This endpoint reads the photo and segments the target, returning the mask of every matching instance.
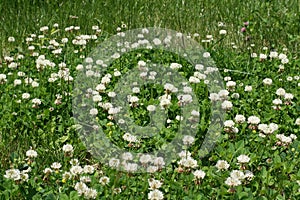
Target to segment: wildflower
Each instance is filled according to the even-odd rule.
[[[227,170],[230,166],[227,161],[223,160],[218,160],[215,166],[216,166],[218,170]]]
[[[242,180],[246,177],[245,176],[243,172],[239,170],[234,170],[230,173],[230,177],[234,178],[232,179]]]
[[[115,168],[117,168],[119,166],[120,162],[120,160],[115,158],[111,158],[109,161],[109,166]]]
[[[151,112],[155,111],[156,107],[157,106],[152,105],[148,105],[147,108],[147,110]]]
[[[170,68],[173,69],[178,69],[182,68],[182,65],[178,63],[171,63]]]
[[[88,188],[84,191],[84,198],[87,199],[96,199],[97,195],[97,190],[96,189]]]
[[[156,180],[152,178],[150,179],[148,179],[149,186],[150,188],[148,189],[153,190],[158,189],[162,186],[162,182],[158,180]]]
[[[272,79],[268,78],[266,78],[263,80],[263,84],[266,85],[271,85],[272,83]]]
[[[106,176],[104,176],[100,178],[99,182],[103,185],[107,185],[110,181],[110,179]]]
[[[249,157],[246,155],[243,154],[239,156],[238,155],[237,159],[239,163],[243,164],[244,163],[248,163],[250,161],[250,157]]]
[[[279,88],[276,90],[276,94],[279,96],[284,96],[286,93],[284,89],[283,88]]]
[[[15,42],[15,38],[13,37],[8,37],[8,42]]]
[[[47,175],[48,174],[51,174],[53,172],[51,168],[46,168],[42,171]]]
[[[232,102],[226,100],[221,104],[222,108],[223,109],[228,111],[232,109],[233,105]]]
[[[95,116],[96,115],[98,114],[98,110],[96,108],[92,108],[90,111],[90,114]]]
[[[137,171],[138,167],[139,166],[135,163],[124,163],[124,170],[128,172],[129,173],[131,173]]]
[[[89,174],[93,174],[95,170],[95,168],[91,165],[85,165],[83,169],[83,172]]]
[[[185,135],[182,140],[183,140],[183,144],[186,145],[192,145],[194,143],[195,139],[194,137],[189,135]]]
[[[233,186],[237,186],[241,185],[241,181],[239,179],[231,178],[233,177],[228,177],[225,182],[225,184],[232,187]]]
[[[297,118],[295,122],[296,125],[300,126],[300,118]]]
[[[247,92],[253,91],[252,90],[252,86],[247,86],[249,85],[245,86],[245,87],[244,91]]]
[[[219,33],[221,35],[226,35],[227,33],[227,31],[225,30],[220,30]]]
[[[21,179],[21,174],[19,170],[17,169],[8,169],[10,170],[6,170],[4,177],[8,179],[12,179],[12,180],[16,181]]]
[[[197,179],[204,179],[204,178],[206,174],[204,171],[200,170],[197,170],[193,172],[194,177]]]
[[[250,124],[252,124],[256,125],[260,123],[260,119],[258,117],[254,116],[250,116],[249,118],[248,116],[248,121],[246,121]]]
[[[86,184],[82,182],[77,182],[75,185],[74,189],[78,192],[79,196],[83,195],[87,190],[88,188]]]
[[[151,155],[147,154],[143,154],[140,158],[139,161],[144,165],[150,162],[152,159]]]
[[[51,168],[53,168],[55,170],[59,170],[62,166],[60,163],[56,162],[54,162],[53,164],[52,162]]]
[[[148,193],[148,199],[151,200],[161,200],[165,197],[164,196],[163,194],[160,190],[156,189],[151,191]]]
[[[26,152],[26,156],[30,158],[34,158],[37,157],[37,152],[34,150],[31,149]]]
[[[235,116],[235,122],[237,123],[241,123],[245,122],[246,118],[242,115],[238,114]]]
[[[70,170],[71,174],[76,176],[77,175],[81,174],[83,171],[82,167],[78,165],[74,165],[76,166],[72,166]]]

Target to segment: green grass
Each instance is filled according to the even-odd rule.
[[[227,25],[226,29],[231,33],[230,38],[228,42],[241,42],[235,37],[242,26],[244,21],[249,21],[252,29],[251,36],[251,43],[255,43],[258,47],[265,46],[270,48],[277,47],[279,43],[286,45],[293,53],[299,53],[299,40],[300,4],[299,0],[279,1],[247,1],[229,0],[219,1],[215,0],[191,1],[175,1],[171,0],[161,1],[154,0],[150,1],[139,0],[135,1],[97,1],[93,0],[75,1],[8,1],[2,0],[0,5],[1,15],[1,39],[3,47],[7,47],[7,37],[12,36],[16,37],[21,46],[25,36],[31,33],[35,33],[41,26],[50,25],[58,22],[62,28],[74,24],[79,25],[84,32],[93,25],[99,25],[103,30],[109,34],[114,34],[117,27],[125,23],[129,29],[154,26],[167,28],[186,33],[198,33],[201,35],[211,34],[215,35],[218,22],[223,22]],[[73,18],[69,16],[76,16],[79,18]]]

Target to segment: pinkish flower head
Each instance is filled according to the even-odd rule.
[[[248,20],[247,22],[244,22],[245,27],[246,26],[250,25],[249,24]]]
[[[245,32],[246,31],[246,27],[242,27],[241,30],[241,32]]]

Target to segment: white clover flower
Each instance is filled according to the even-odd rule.
[[[251,57],[254,58],[256,58],[258,56],[257,53],[251,53]]]
[[[221,105],[222,109],[227,110],[231,110],[233,106],[232,102],[225,100]]]
[[[231,170],[230,177],[231,177],[238,180],[243,180],[245,177],[244,172],[243,172],[239,170],[233,170],[232,172]]]
[[[184,150],[182,151],[178,154],[180,158],[187,158],[191,156],[191,153],[188,151]]]
[[[248,118],[247,122],[250,124],[255,124],[256,125],[260,123],[260,119],[256,116],[252,116],[248,117]]]
[[[148,105],[147,108],[148,111],[151,112],[155,111],[156,110],[156,106],[152,105]]]
[[[280,88],[276,90],[276,94],[279,96],[284,96],[286,93],[284,89],[282,88]]]
[[[250,157],[246,155],[243,154],[239,156],[238,155],[237,159],[239,163],[248,163],[250,161]]]
[[[189,79],[189,82],[192,83],[200,83],[200,79],[196,78],[198,77],[191,76]]]
[[[215,93],[210,93],[209,98],[210,100],[214,102],[214,101],[218,101],[219,99],[219,95]]]
[[[123,135],[123,139],[126,141],[131,142],[129,143],[136,142],[138,141],[136,137],[136,136],[130,134],[130,133],[126,133]]]
[[[289,100],[288,101],[293,99],[294,97],[294,95],[290,93],[285,93],[284,98],[285,100]]]
[[[159,167],[161,167],[165,165],[165,163],[163,157],[157,157],[153,159],[152,162],[153,164]]]
[[[152,178],[150,179],[148,179],[149,186],[150,188],[148,189],[153,190],[158,189],[162,186],[162,182],[158,180],[156,180]]]
[[[71,167],[70,172],[72,175],[78,175],[82,173],[83,171],[82,167],[78,165],[75,165]]]
[[[172,92],[174,93],[178,91],[178,89],[173,85],[169,83],[167,83],[164,85],[164,89],[167,91]]]
[[[218,94],[218,95],[221,99],[225,99],[224,100],[228,98],[229,92],[228,90],[220,90]]]
[[[273,83],[272,79],[268,78],[266,78],[263,80],[263,84],[266,85],[272,85],[272,81]]]
[[[64,172],[62,176],[63,179],[67,180],[71,179],[72,175],[70,172]]]
[[[253,179],[254,175],[251,171],[247,170],[246,170],[244,174],[244,178],[248,180],[249,181],[251,181]]]
[[[286,64],[290,61],[289,60],[288,58],[285,58],[281,59],[281,61],[282,64]]]
[[[194,177],[197,179],[204,179],[204,178],[206,174],[204,171],[200,170],[197,170],[193,172]]]
[[[105,176],[104,176],[100,178],[99,183],[103,185],[108,185],[108,184],[110,181],[109,177]]]
[[[126,152],[122,154],[122,159],[125,160],[132,160],[133,159],[133,155],[129,152]]]
[[[196,64],[195,67],[195,69],[199,71],[204,69],[204,65],[200,64]]]
[[[0,74],[0,84],[6,83],[7,82],[6,75],[7,74]]]
[[[252,86],[247,86],[249,85],[245,86],[245,87],[244,91],[247,92],[253,91],[252,90]]]
[[[8,37],[8,42],[15,42],[15,38],[13,37]]]
[[[300,126],[300,118],[297,118],[295,121],[295,125],[296,125]]]
[[[164,196],[162,192],[160,190],[156,189],[151,191],[148,193],[148,199],[151,200],[163,200]]]
[[[58,162],[54,162],[53,164],[52,162],[51,168],[55,169],[53,170],[58,170],[63,166]]]
[[[73,146],[70,144],[65,144],[62,149],[64,153],[72,153],[73,151]]]
[[[134,87],[133,89],[132,87],[132,92],[135,93],[139,93],[140,92],[140,88],[138,87]]]
[[[93,101],[96,102],[102,101],[102,96],[98,94],[93,96]]]
[[[38,154],[37,153],[35,150],[30,149],[30,151],[29,149],[26,153],[26,156],[30,158],[34,158],[37,157]]]
[[[280,99],[275,99],[271,102],[275,105],[281,105],[282,104],[282,100]]]
[[[236,82],[232,81],[228,81],[226,84],[227,89],[232,89],[236,86]]]
[[[151,155],[147,154],[143,154],[143,156],[142,154],[139,160],[142,164],[146,164],[150,162],[152,159]]]
[[[123,167],[124,167],[124,170],[130,173],[137,171],[138,167],[139,166],[135,163],[125,163]]]
[[[159,38],[155,38],[154,37],[153,42],[155,45],[160,45],[162,43],[160,39]]]
[[[77,182],[75,185],[74,189],[77,191],[79,196],[83,195],[88,189],[88,187],[85,183],[81,182]]]
[[[221,35],[226,35],[227,33],[227,31],[225,30],[220,30],[219,33]]]
[[[88,188],[87,188],[84,193],[84,198],[87,199],[96,199],[97,195],[97,190],[96,189]]]
[[[173,69],[178,69],[182,68],[182,65],[178,63],[171,63],[170,68]]]
[[[129,98],[129,102],[132,103],[137,103],[139,100],[140,99],[136,96],[130,96]]]
[[[21,174],[19,170],[17,169],[8,169],[10,170],[6,170],[4,177],[8,179],[12,179],[12,180],[16,181],[21,179]]]
[[[267,59],[267,55],[266,54],[262,54],[262,52],[259,56],[260,59]]]
[[[40,28],[41,33],[42,32],[50,30],[49,29],[49,27],[48,26],[44,26]]]
[[[34,98],[33,100],[32,98],[32,103],[35,105],[40,105],[42,103],[40,99],[36,98]]]
[[[150,173],[154,173],[158,171],[159,170],[158,166],[151,166],[153,165],[147,167],[147,172]]]
[[[225,128],[226,127],[230,127],[230,128],[234,126],[236,124],[231,120],[226,120],[224,123]]]
[[[216,166],[218,170],[227,170],[230,166],[227,161],[223,160],[218,160],[215,166]]]
[[[28,93],[23,93],[22,95],[22,99],[29,99],[30,98],[30,94]]]
[[[246,121],[246,119],[243,115],[237,114],[235,117],[235,122],[238,123],[242,123]]]
[[[182,158],[182,159],[178,161],[178,164],[187,168],[194,168],[198,167],[197,161],[191,157],[185,157],[187,158]]]
[[[96,108],[92,108],[90,111],[90,115],[93,115],[94,116],[98,114],[98,110]]]
[[[115,158],[111,158],[109,161],[109,166],[113,168],[117,168],[119,166],[120,162],[120,160]]]
[[[192,145],[194,143],[195,139],[194,137],[189,135],[185,135],[182,140],[183,140],[183,144],[186,145]]]
[[[195,117],[199,117],[200,116],[200,112],[195,110],[192,110],[191,113],[192,116]]]
[[[231,178],[233,177],[228,177],[225,182],[225,184],[232,187],[233,186],[238,186],[242,184],[240,180],[239,179]]]
[[[269,55],[270,58],[277,58],[278,57],[278,53],[275,51],[271,51]]]
[[[46,174],[49,174],[53,172],[51,168],[46,168],[42,171]]]

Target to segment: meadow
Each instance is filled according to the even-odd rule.
[[[0,199],[73,199],[259,199],[300,199],[299,143],[300,125],[300,73],[299,45],[300,41],[300,0],[275,1],[200,0],[174,0],[98,1],[94,0],[72,1],[14,1],[0,0],[1,19],[0,78]]]

